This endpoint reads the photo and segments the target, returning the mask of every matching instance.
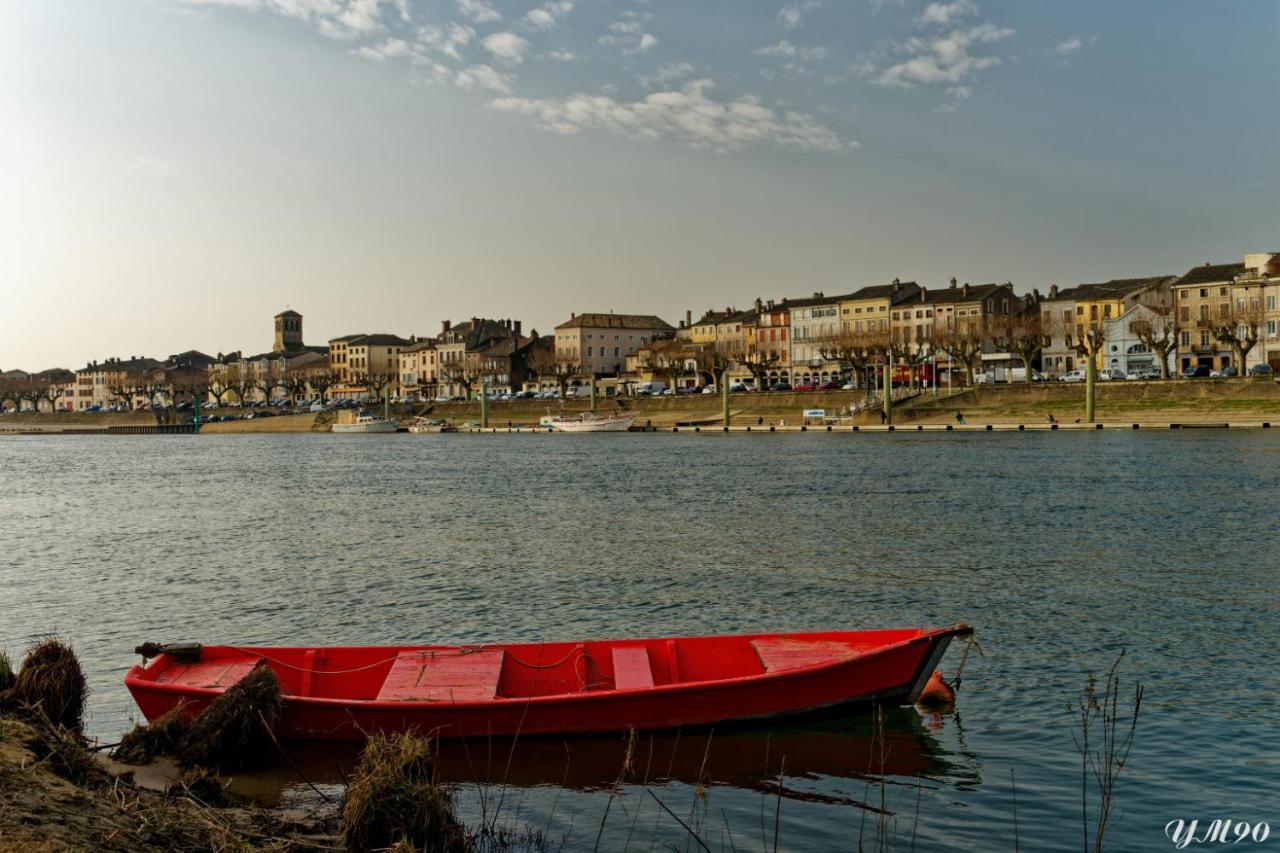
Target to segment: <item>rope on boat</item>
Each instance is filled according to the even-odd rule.
[[[976,639],[976,634],[971,632],[968,636],[966,645],[957,668],[956,674],[950,683],[953,691],[959,691],[961,684],[963,671],[971,649],[977,648],[979,655],[984,657],[985,655]]]
[[[252,649],[228,645],[227,648],[249,655],[259,657],[285,669],[317,675],[340,675],[366,671],[399,660],[397,656],[382,659],[369,664],[348,669],[334,670],[326,670],[310,668],[289,663]],[[589,660],[590,656],[583,646],[575,646],[559,660],[545,664],[535,664],[521,660],[505,650],[505,658],[526,668],[535,670],[552,669],[561,665],[577,654]],[[503,647],[478,645],[457,648],[456,654],[460,656]],[[443,656],[449,654],[450,650],[428,650],[422,650],[423,654],[439,655]]]

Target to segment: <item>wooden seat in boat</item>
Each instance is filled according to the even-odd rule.
[[[243,658],[226,658],[177,664],[165,670],[156,677],[156,683],[179,685],[186,687],[209,688],[226,688],[235,684],[262,662],[262,658],[245,657]]]
[[[616,645],[612,650],[615,689],[620,690],[647,689],[654,687],[654,683],[650,659],[647,649],[642,646],[621,647]]]
[[[496,698],[504,659],[504,651],[500,649],[482,649],[478,650],[411,651],[399,653],[376,698],[386,701],[462,702],[489,701]]]
[[[766,671],[773,672],[854,658],[865,651],[863,647],[844,642],[819,640],[803,640],[779,637],[754,639],[751,643]]]

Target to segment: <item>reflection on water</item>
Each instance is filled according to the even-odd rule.
[[[918,779],[940,784],[975,785],[981,781],[980,766],[975,756],[947,754],[930,730],[946,725],[941,715],[922,716],[912,708],[890,710],[878,718],[872,713],[796,722],[770,727],[737,727],[694,731],[572,738],[474,739],[440,741],[438,771],[443,782],[520,787],[556,786],[585,792],[611,789],[620,782],[644,785],[677,782],[692,786],[727,786],[827,804],[862,805],[861,801],[824,793],[820,787],[804,784],[824,780],[906,781],[912,784]],[[289,743],[287,758],[260,772],[237,775],[232,791],[267,805],[292,804],[309,797],[310,785],[339,785],[352,774],[359,757],[356,744]]]
[[[987,655],[969,657],[957,713],[934,720],[899,712],[886,720],[882,771],[866,716],[764,729],[640,737],[631,775],[615,786],[624,759],[621,739],[445,745],[443,771],[458,781],[462,814],[479,820],[501,800],[504,814],[571,838],[565,850],[592,849],[607,810],[601,849],[685,849],[690,840],[653,797],[686,819],[701,814],[712,848],[772,849],[771,820],[780,814],[782,850],[851,849],[882,803],[921,851],[1012,849],[1014,773],[1022,848],[1059,849],[1080,830],[1079,766],[1065,705],[1125,648],[1124,678],[1146,683],[1143,714],[1108,836],[1119,850],[1162,847],[1167,821],[1232,813],[1237,819],[1268,820],[1280,772],[1280,668],[1271,666],[1280,632],[1280,560],[1273,516],[1280,480],[1280,430],[1247,432],[813,435],[388,436],[353,442],[339,436],[5,437],[0,446],[0,643],[17,652],[34,635],[55,630],[74,642],[90,680],[89,730],[110,741],[137,717],[121,679],[142,640],[289,645],[509,642],[972,623]],[[322,790],[351,762],[326,748],[307,748],[296,759]],[[265,799],[304,797],[283,770],[252,781]],[[940,667],[950,676],[959,658],[953,647]]]

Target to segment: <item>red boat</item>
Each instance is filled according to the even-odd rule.
[[[124,681],[147,720],[154,720],[185,700],[192,716],[257,666],[269,666],[279,679],[286,699],[279,731],[287,738],[328,740],[360,739],[368,732],[414,730],[449,736],[510,736],[667,729],[793,716],[854,704],[898,705],[914,702],[954,636],[968,636],[972,629],[962,624],[947,628],[746,635],[603,641],[459,646],[333,647],[255,647],[182,645],[139,647],[155,659],[129,669]]]

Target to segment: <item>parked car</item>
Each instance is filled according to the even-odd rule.
[[[734,382],[730,384],[729,389],[730,393],[742,393],[749,392],[752,388],[745,383],[741,382]]]
[[[1160,370],[1153,367],[1151,368],[1140,368],[1129,372],[1127,376],[1127,380],[1147,380],[1160,379]]]
[[[1239,376],[1237,368],[1229,366],[1222,369],[1219,374],[1221,378],[1231,378]]]
[[[856,386],[852,382],[848,382],[841,386],[840,385],[841,390],[849,391],[850,390],[856,390]]]
[[[1060,377],[1060,381],[1065,382],[1082,382],[1086,380],[1085,370],[1073,370],[1064,374]]]
[[[820,386],[819,390],[829,391],[840,390],[842,387],[839,382],[832,380],[825,383]]]
[[[1208,378],[1212,376],[1213,372],[1209,366],[1205,365],[1195,365],[1185,369],[1181,375],[1185,378]]]
[[[799,392],[810,392],[818,390],[818,385],[811,383],[805,383],[795,386],[792,390]]]
[[[779,381],[770,386],[770,391],[777,392],[789,392],[793,390],[789,382]]]
[[[1269,376],[1273,374],[1272,368],[1267,364],[1256,364],[1248,370],[1248,375],[1253,376]]]
[[[1126,376],[1125,372],[1117,368],[1103,369],[1098,371],[1097,378],[1102,381],[1120,380],[1124,380]]]
[[[705,385],[701,390],[701,394],[714,394],[718,392],[717,386],[713,384]]]

